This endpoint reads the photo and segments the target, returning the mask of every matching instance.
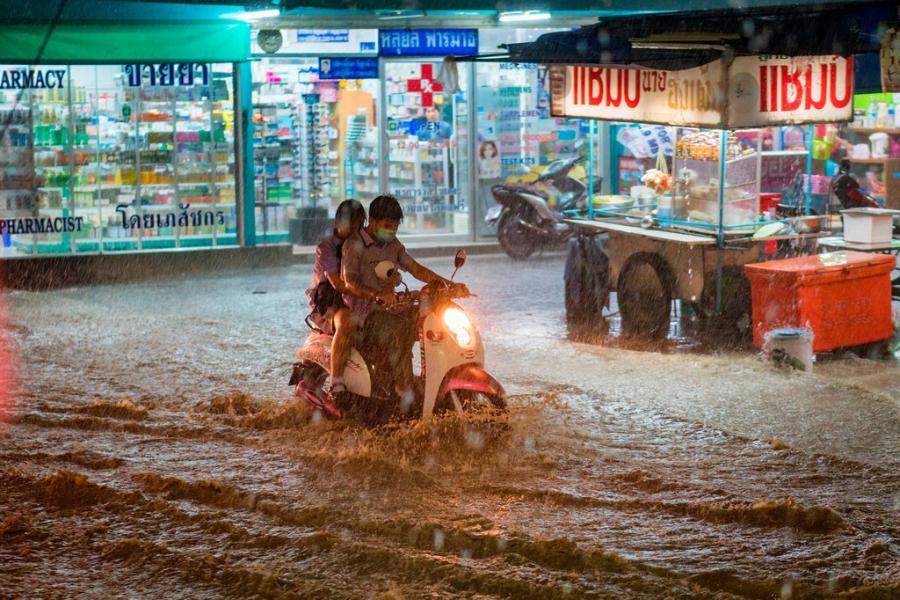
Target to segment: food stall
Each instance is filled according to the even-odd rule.
[[[614,123],[665,125],[667,154],[630,167],[641,171],[638,186],[631,173],[629,194],[590,195],[585,210],[568,215],[575,232],[564,273],[568,324],[579,329],[603,328],[602,310],[615,289],[624,335],[658,340],[669,335],[673,298],[725,336],[748,338],[762,323],[751,310],[751,287],[744,266],[786,257],[818,254],[817,238],[828,235],[833,219],[827,216],[832,175],[825,170],[830,148],[836,143],[836,123],[846,123],[854,117],[854,93],[897,89],[879,76],[878,62],[883,24],[899,20],[896,4],[880,3],[856,6],[776,7],[683,12],[634,18],[611,18],[577,31],[546,33],[534,42],[508,45],[505,61],[549,64],[552,116],[594,119]],[[784,177],[791,184],[780,201],[762,175],[788,154],[793,170]],[[853,268],[847,256],[825,258],[839,273]],[[840,286],[840,273],[829,281]]]
[[[763,128],[775,125],[843,121],[852,118],[853,59],[835,56],[772,57],[746,55],[729,60],[723,56],[699,67],[674,71],[558,64],[551,67],[552,105],[553,115],[674,125],[674,153],[671,170],[663,159],[641,179],[645,185],[627,196],[597,196],[584,213],[569,220],[578,233],[566,273],[567,307],[571,307],[570,324],[589,325],[596,320],[598,298],[603,305],[609,290],[616,289],[624,334],[651,339],[668,335],[672,298],[690,306],[700,319],[711,322],[723,314],[734,327],[734,336],[749,328],[750,292],[742,267],[772,257],[779,241],[795,245],[817,236],[828,221],[821,217],[779,218],[762,206],[760,189]],[[811,188],[800,213],[810,213]]]

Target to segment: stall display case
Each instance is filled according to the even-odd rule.
[[[701,227],[718,226],[721,222],[726,228],[751,227],[758,221],[760,212],[759,198],[761,139],[759,130],[736,132],[677,128],[676,132],[675,153],[673,162],[674,182],[672,189],[671,221]]]

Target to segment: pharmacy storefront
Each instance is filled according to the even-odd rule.
[[[248,59],[248,26],[218,24],[58,26],[46,47],[40,50],[46,28],[25,25],[0,27],[0,162],[3,168],[0,177],[0,257],[57,254],[133,252],[149,250],[238,245],[238,187],[235,148],[234,64]]]
[[[9,24],[0,30],[0,257],[137,252],[279,244],[312,245],[329,226],[336,205],[347,197],[367,202],[383,192],[398,196],[406,214],[401,233],[412,244],[493,238],[482,218],[493,202],[489,189],[498,182],[530,182],[551,161],[584,155],[586,170],[603,164],[589,121],[551,117],[546,68],[528,64],[463,62],[443,73],[443,57],[494,53],[502,43],[531,41],[547,29],[286,29],[254,31],[241,22],[59,26],[42,51],[44,28]]]
[[[494,235],[483,223],[483,216],[491,203],[490,186],[508,180],[531,181],[547,163],[579,154],[590,155],[589,121],[554,118],[549,113],[549,91],[546,69],[536,65],[460,62],[455,70],[442,73],[444,57],[495,53],[501,43],[529,41],[548,30],[523,29],[299,30],[261,30],[252,33],[256,242],[312,244],[340,201],[349,197],[367,202],[382,192],[398,196],[406,215],[401,231],[411,241],[467,240]]]

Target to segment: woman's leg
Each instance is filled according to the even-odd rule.
[[[333,320],[335,331],[332,343],[331,356],[331,370],[332,382],[333,384],[336,380],[342,382],[345,368],[349,356],[354,326],[352,319],[351,311],[346,307],[338,310],[334,315]]]

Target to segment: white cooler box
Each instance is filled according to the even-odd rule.
[[[843,220],[843,237],[846,242],[866,244],[878,244],[889,243],[892,237],[893,221],[894,216],[900,215],[900,211],[887,209],[866,207],[842,210]]]

